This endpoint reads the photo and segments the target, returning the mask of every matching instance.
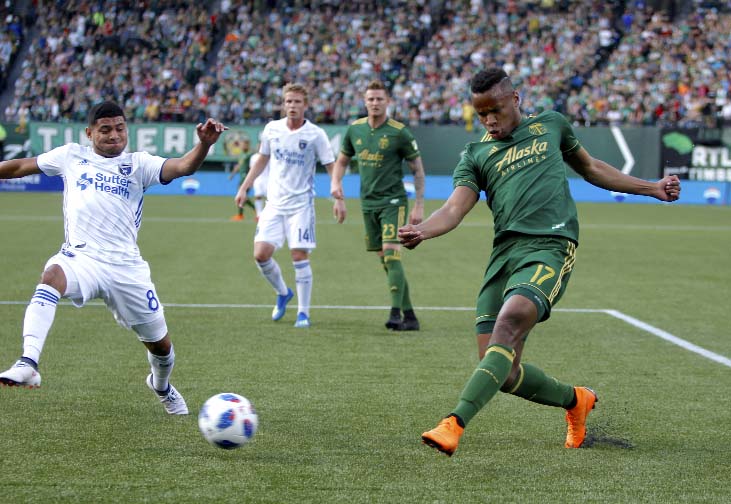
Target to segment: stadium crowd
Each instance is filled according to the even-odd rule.
[[[346,123],[364,114],[361,91],[369,80],[381,79],[392,88],[394,117],[410,124],[477,124],[469,105],[468,80],[478,67],[501,65],[519,86],[524,112],[558,109],[580,125],[613,124],[653,125],[657,124],[708,125],[731,121],[731,62],[731,13],[695,0],[682,12],[655,11],[645,1],[553,0],[516,1],[450,0],[445,1],[357,0],[346,2],[307,0],[124,1],[59,0],[39,8],[28,27],[7,11],[5,36],[0,39],[0,62],[4,77],[25,31],[32,40],[3,119],[7,121],[83,121],[90,105],[108,97],[123,104],[130,121],[174,121],[197,122],[210,115],[231,124],[261,124],[279,116],[279,93],[284,82],[301,81],[312,89],[310,112],[317,123]]]

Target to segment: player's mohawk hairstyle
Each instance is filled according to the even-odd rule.
[[[500,68],[493,68],[491,69],[483,70],[474,75],[470,83],[470,89],[473,94],[480,94],[488,91],[498,85],[504,85],[509,86],[512,90],[512,84],[506,72]]]
[[[99,118],[118,117],[120,116],[126,119],[122,108],[114,102],[110,101],[105,101],[95,105],[89,110],[88,117],[88,125],[93,126]]]

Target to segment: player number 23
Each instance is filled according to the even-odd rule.
[[[547,265],[542,264],[538,264],[535,274],[531,278],[530,282],[535,284],[540,285],[545,281],[555,276],[555,270]]]
[[[382,238],[385,239],[391,239],[395,238],[396,234],[396,226],[393,224],[385,224],[383,225],[382,234]]]

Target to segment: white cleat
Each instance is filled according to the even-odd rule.
[[[40,387],[41,381],[41,375],[29,364],[20,360],[18,360],[12,367],[0,374],[0,385],[9,386],[16,386],[30,388],[36,388]]]
[[[149,374],[146,380],[147,385],[155,394],[163,405],[167,413],[173,415],[187,415],[189,412],[185,400],[171,384],[168,385],[167,391],[161,393],[153,387],[152,378],[152,374]]]

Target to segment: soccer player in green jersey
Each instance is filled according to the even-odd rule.
[[[405,125],[388,117],[387,110],[390,99],[385,86],[379,81],[373,81],[366,87],[365,102],[368,115],[353,122],[346,131],[334,168],[331,186],[331,195],[338,200],[343,200],[342,178],[351,159],[356,157],[360,181],[360,198],[366,233],[366,250],[377,252],[386,274],[391,297],[391,312],[385,326],[390,329],[399,331],[418,330],[419,326],[411,301],[408,282],[402,265],[397,230],[406,223],[408,201],[403,182],[403,171],[402,164],[405,160],[413,175],[415,191],[415,200],[408,223],[419,224],[423,218],[424,171],[419,150],[411,133]]]
[[[466,425],[499,390],[537,403],[566,409],[567,432],[565,448],[579,448],[585,440],[587,416],[597,401],[596,392],[586,387],[575,387],[547,375],[539,367],[520,361],[527,336],[537,323],[545,321],[566,288],[574,263],[579,229],[575,204],[569,191],[565,162],[590,183],[608,190],[650,196],[662,201],[675,201],[679,198],[680,184],[677,176],[668,176],[656,182],[645,181],[625,174],[604,162],[590,156],[577,140],[570,125],[560,113],[549,111],[527,118],[521,116],[519,95],[503,69],[479,71],[471,80],[472,105],[487,132],[481,141],[467,144],[453,175],[454,190],[444,205],[422,223],[399,228],[399,241],[408,248],[414,248],[425,240],[445,234],[456,227],[477,202],[481,191],[485,191],[494,221],[493,249],[476,304],[476,329],[480,363],[466,384],[454,410],[433,429],[422,434],[422,442],[452,456]]]
[[[245,134],[233,141],[229,148],[230,152],[238,157],[237,162],[231,171],[228,180],[232,180],[237,173],[239,174],[239,186],[243,183],[249,170],[251,159],[255,153],[250,150],[250,139]],[[237,206],[237,213],[229,219],[233,221],[240,221],[244,219],[244,208]],[[256,210],[254,203],[247,199],[245,205],[249,206],[252,210]]]

